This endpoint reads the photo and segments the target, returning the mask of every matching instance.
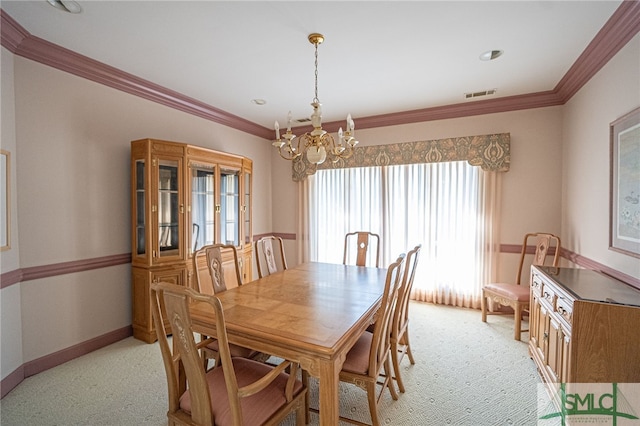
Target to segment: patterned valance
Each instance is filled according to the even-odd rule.
[[[458,161],[467,160],[472,166],[480,166],[483,170],[505,172],[509,170],[510,164],[510,133],[505,133],[452,138],[382,145],[356,147],[352,156],[347,159],[341,159],[334,163],[330,159],[317,166],[309,163],[304,155],[292,162],[292,177],[294,181],[302,181],[309,175],[313,174],[319,169],[362,167]]]

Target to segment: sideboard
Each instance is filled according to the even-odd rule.
[[[529,351],[547,388],[551,391],[560,383],[640,383],[640,290],[593,270],[537,266],[532,266],[530,285],[531,290]]]

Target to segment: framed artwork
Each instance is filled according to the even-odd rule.
[[[8,250],[10,247],[10,153],[4,150],[0,150],[0,222],[0,250]]]
[[[609,249],[640,258],[640,107],[611,123],[610,128],[610,228]]]

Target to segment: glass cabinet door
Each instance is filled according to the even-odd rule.
[[[147,252],[146,249],[146,232],[145,189],[145,160],[135,160],[135,203],[134,207],[135,221],[135,239],[134,256],[139,257],[145,257]]]
[[[245,245],[251,245],[251,183],[251,173],[246,170],[244,172],[244,201],[243,211],[244,227],[244,241]]]
[[[192,253],[206,245],[215,243],[215,212],[214,208],[215,204],[215,171],[213,165],[199,164],[192,163],[190,166],[191,174],[191,245],[190,249]]]
[[[158,251],[156,257],[161,258],[180,256],[180,215],[182,207],[180,201],[180,181],[179,174],[180,172],[179,161],[175,160],[161,160],[158,161],[158,173],[157,177],[158,181],[157,217],[158,225]]]
[[[240,172],[237,170],[221,170],[220,179],[220,204],[219,208],[220,220],[220,242],[224,244],[232,244],[236,246],[240,246],[240,224],[239,209],[240,193],[239,184]]]

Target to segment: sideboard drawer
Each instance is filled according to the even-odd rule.
[[[573,300],[567,298],[563,296],[558,296],[556,300],[556,308],[555,310],[560,316],[563,319],[570,325],[572,321],[573,307]]]
[[[533,292],[536,296],[540,296],[542,292],[543,284],[543,282],[541,278],[537,274],[533,274],[535,275],[532,275],[531,284],[531,288]]]
[[[548,284],[544,283],[546,284],[543,284],[542,293],[541,298],[542,296],[542,300],[546,301],[552,309],[555,309],[556,293],[552,286]]]

